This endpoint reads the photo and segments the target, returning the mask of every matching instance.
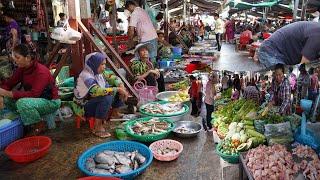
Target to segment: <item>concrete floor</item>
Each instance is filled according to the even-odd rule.
[[[248,58],[249,52],[245,51],[236,52],[233,44],[225,44],[225,42],[222,46],[221,52],[220,53],[220,57],[217,61],[213,62],[213,69],[216,70],[240,71],[257,71],[262,69],[263,68],[258,62],[254,62],[252,58]]]
[[[78,156],[91,146],[116,139],[114,137],[107,139],[100,139],[92,135],[86,126],[81,129],[75,129],[73,121],[69,122],[64,122],[55,130],[47,132],[45,135],[50,137],[53,142],[49,153],[44,157],[30,164],[17,164],[8,159],[4,154],[0,154],[0,179],[10,180],[11,179],[33,179],[37,180],[41,179],[74,179],[85,176],[77,168],[76,163]],[[190,139],[178,139],[172,135],[168,138],[179,140],[184,146],[183,152],[179,158],[172,162],[161,162],[154,160],[146,172],[137,178],[138,180],[169,179],[173,180],[178,179],[188,180],[197,179],[209,180],[220,179],[220,172],[219,157],[215,154],[212,134],[202,131],[198,137]],[[117,123],[113,122],[108,125],[112,133]]]
[[[9,160],[4,154],[0,152],[0,179],[6,179],[4,180],[15,179],[74,179],[85,176],[78,169],[76,163],[78,156],[87,149],[92,146],[108,141],[114,140],[114,137],[107,139],[101,139],[96,137],[91,134],[87,127],[80,129],[76,129],[73,121],[61,123],[57,129],[47,132],[45,135],[50,137],[53,141],[50,151],[45,157],[29,164],[17,164]],[[172,136],[170,138],[179,140],[184,146],[184,150],[180,157],[175,161],[171,162],[161,162],[154,160],[146,172],[136,178],[139,180],[156,180],[161,179],[180,180],[215,180],[221,179],[219,159],[215,152],[212,134],[202,131],[197,138],[191,139],[178,139]],[[260,68],[258,64],[247,58],[246,54],[234,52],[234,46],[228,44],[224,44],[220,55],[220,59],[214,62],[214,69],[235,71],[256,70]],[[108,125],[112,133],[117,123],[113,122]],[[203,110],[201,114],[206,114]],[[200,121],[199,117],[196,121]]]

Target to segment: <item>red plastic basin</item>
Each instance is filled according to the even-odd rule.
[[[26,163],[34,161],[46,155],[52,143],[52,141],[49,137],[43,136],[32,136],[34,137],[30,137],[19,140],[12,143],[5,149],[5,153],[9,156],[9,158],[16,162],[22,163]]]

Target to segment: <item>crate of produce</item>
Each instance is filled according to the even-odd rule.
[[[23,137],[23,125],[19,117],[18,119],[14,120],[10,123],[1,127],[0,128],[0,150],[2,150],[11,143],[22,137]]]

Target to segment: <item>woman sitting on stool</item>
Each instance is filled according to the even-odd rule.
[[[122,106],[124,101],[127,99],[128,95],[121,81],[113,75],[106,71],[106,56],[101,53],[96,52],[90,54],[86,56],[85,63],[85,67],[80,74],[77,81],[77,85],[75,91],[75,96],[77,100],[82,101],[82,105],[84,106],[84,113],[85,117],[95,117],[95,123],[93,133],[97,136],[103,138],[112,136],[106,130],[103,126],[103,120],[105,120],[111,107],[116,109]]]

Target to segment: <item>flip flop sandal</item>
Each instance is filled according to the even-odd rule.
[[[105,131],[93,131],[92,133],[96,136],[102,138],[106,138],[111,137],[111,134]]]

